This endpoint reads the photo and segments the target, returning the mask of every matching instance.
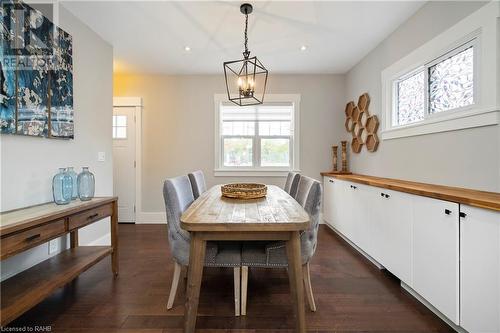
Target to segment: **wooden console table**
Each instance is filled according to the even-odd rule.
[[[0,283],[1,291],[1,298],[0,321],[2,326],[7,324],[43,300],[55,290],[63,286],[108,255],[112,255],[112,270],[115,276],[118,275],[118,238],[117,234],[118,220],[117,197],[103,197],[84,202],[77,200],[65,205],[58,205],[51,203],[33,206],[6,212],[0,214],[0,261],[68,233],[70,234],[70,248]],[[111,217],[111,246],[78,246],[78,229],[102,219],[106,217]]]

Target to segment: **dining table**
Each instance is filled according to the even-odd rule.
[[[296,332],[306,332],[304,294],[302,275],[300,232],[308,228],[309,224],[309,216],[300,204],[286,192],[277,186],[267,185],[267,195],[261,198],[253,199],[237,199],[222,197],[221,192],[221,185],[213,187],[200,195],[181,216],[181,228],[190,232],[191,236],[187,290],[185,307],[184,332],[190,333],[195,331],[197,312],[204,264],[206,241],[282,241],[286,243],[286,248],[290,289],[295,316]]]

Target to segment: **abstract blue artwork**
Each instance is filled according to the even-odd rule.
[[[72,36],[56,26],[39,11],[21,2],[3,1],[0,10],[1,17],[2,51],[0,59],[1,82],[0,87],[0,134],[14,134],[55,138],[65,138],[70,139],[74,137],[73,107],[73,75],[72,52]]]

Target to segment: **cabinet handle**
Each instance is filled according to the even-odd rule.
[[[334,181],[333,180],[329,180],[330,183],[334,183]]]
[[[383,195],[386,197],[384,198],[389,198],[391,196],[387,194]]]
[[[459,217],[464,218],[468,215],[467,214],[463,212],[460,212],[459,215]]]
[[[29,242],[30,241],[34,240],[40,237],[41,236],[40,232],[39,234],[36,234],[25,238],[25,241]]]
[[[452,213],[451,210],[447,209],[444,210],[446,215],[450,215]]]
[[[96,213],[94,214],[93,214],[87,217],[87,220],[91,220],[99,215],[100,214]]]
[[[351,185],[352,190],[353,189],[357,189],[357,187],[353,185]]]
[[[383,193],[380,194],[382,198],[383,197],[386,195]]]

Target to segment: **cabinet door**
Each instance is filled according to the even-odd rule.
[[[377,219],[375,226],[373,227],[381,229],[377,232],[377,240],[376,250],[381,264],[393,274],[406,283],[411,282],[411,241],[412,211],[412,199],[410,195],[385,189],[378,189],[376,197],[378,201],[375,205],[375,215]]]
[[[460,221],[461,247],[461,314],[460,325],[470,332],[500,332],[500,213],[468,206],[461,205],[461,211],[467,215]]]
[[[459,216],[459,206],[455,203],[424,197],[414,196],[413,248],[413,279],[412,288],[457,325],[459,321]]]
[[[336,221],[333,217],[334,207],[335,203],[334,192],[334,184],[335,180],[330,177],[324,177],[324,183],[323,212],[323,217],[325,221],[331,225],[336,228]]]
[[[334,186],[334,196],[335,200],[334,211],[334,218],[338,221],[336,222],[337,230],[350,240],[352,237],[352,227],[351,225],[352,213],[351,209],[352,205],[352,195],[351,191],[348,191],[348,183],[337,179],[335,179]]]
[[[361,249],[365,252],[370,255],[372,242],[372,236],[370,232],[371,224],[373,222],[371,213],[374,199],[373,189],[369,186],[353,183],[348,184],[347,191],[351,192],[349,197],[352,201],[351,206],[351,221],[350,219],[352,241]]]

